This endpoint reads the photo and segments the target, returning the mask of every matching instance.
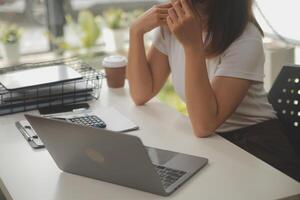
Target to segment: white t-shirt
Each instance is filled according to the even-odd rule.
[[[235,130],[262,122],[270,119],[277,118],[274,110],[267,100],[267,94],[264,89],[263,85],[264,71],[264,65],[265,59],[262,42],[262,37],[257,27],[250,22],[242,35],[232,43],[228,49],[221,55],[212,59],[208,59],[206,60],[208,76],[211,82],[215,76],[232,77],[254,81],[245,97],[241,103],[231,116],[215,131],[217,132],[223,132]],[[168,56],[169,63],[171,70],[172,81],[175,90],[182,100],[185,101],[185,57],[183,47],[169,31],[165,31],[161,32],[161,28],[157,28],[154,32],[154,38],[153,43],[154,47],[164,54]]]

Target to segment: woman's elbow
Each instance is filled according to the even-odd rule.
[[[194,127],[194,133],[197,137],[201,138],[205,138],[209,137],[214,134],[215,130],[214,128],[206,126],[201,126],[197,125],[199,126]]]
[[[136,106],[142,106],[146,104],[149,100],[146,98],[139,95],[137,95],[131,94],[131,97],[133,101]]]
[[[144,100],[134,99],[133,100],[135,105],[138,106],[142,106],[146,104],[148,102]]]
[[[131,98],[135,104],[135,105],[140,106],[142,106],[146,104],[152,97],[151,93],[147,92],[147,90],[142,90],[140,89],[138,90],[131,87],[130,88],[130,94]]]

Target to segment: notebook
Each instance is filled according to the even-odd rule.
[[[81,79],[83,78],[81,74],[70,67],[66,65],[57,65],[53,66],[28,69],[23,70],[19,70],[2,74],[0,74],[0,83],[8,90],[14,90],[43,85],[57,83],[61,82]]]
[[[128,118],[121,113],[116,109],[113,107],[100,107],[102,108],[98,111],[94,111],[88,110],[81,113],[77,113],[75,114],[71,112],[70,112],[66,114],[56,114],[48,115],[46,116],[55,117],[66,118],[81,117],[87,115],[93,115],[97,116],[101,119],[106,123],[106,129],[111,131],[120,132],[126,132],[136,130],[140,128],[133,122]]]

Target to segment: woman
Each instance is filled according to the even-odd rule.
[[[161,89],[170,73],[171,73],[174,87],[179,96],[186,102],[189,117],[195,134],[199,137],[207,137],[217,132],[243,148],[284,171],[291,166],[295,166],[293,174],[297,174],[300,181],[299,171],[296,167],[300,165],[291,148],[288,141],[281,138],[282,132],[272,143],[285,141],[283,146],[289,150],[280,153],[280,163],[277,162],[278,158],[270,157],[267,146],[259,139],[254,143],[264,146],[258,150],[250,145],[242,144],[243,138],[250,134],[242,134],[242,139],[235,139],[236,130],[250,131],[249,127],[267,123],[277,124],[276,115],[272,107],[268,102],[266,93],[263,86],[264,62],[264,55],[262,41],[263,32],[253,15],[252,6],[252,0],[175,0],[169,3],[154,6],[134,22],[130,30],[130,41],[129,60],[127,72],[132,98],[137,105],[143,105],[156,95]],[[155,38],[152,46],[146,56],[143,40],[144,34],[155,29]],[[290,160],[281,162],[288,155]]]

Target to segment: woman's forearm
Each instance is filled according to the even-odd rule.
[[[134,30],[135,29],[130,29],[130,40],[128,60],[127,75],[130,87],[130,92],[133,99],[135,103],[139,105],[147,102],[151,98],[152,94],[152,76],[150,68],[147,59],[145,51],[144,42],[143,38],[144,34]]]
[[[206,67],[205,56],[205,51],[203,39],[203,29],[205,26],[205,22],[200,14],[195,13],[195,9],[192,8],[190,2],[187,0],[183,0],[179,1],[172,1],[173,7],[168,10],[167,24],[170,31],[183,46],[185,53],[185,92],[187,107],[190,119],[192,123],[194,131],[199,137],[205,137],[210,135],[216,129],[218,122],[218,104],[212,87],[210,83]]]
[[[153,71],[147,59],[144,44],[144,40],[143,38],[144,34],[158,27],[166,24],[166,18],[168,15],[168,9],[172,6],[170,2],[154,6],[145,12],[143,15],[139,16],[131,26],[130,31],[130,38],[128,62],[127,73],[127,77],[129,81],[131,95],[134,101],[137,105],[141,105],[145,103],[151,99],[155,94],[156,90],[154,90],[154,83],[159,86],[161,86],[156,83],[159,81],[154,81]]]
[[[186,49],[185,52],[185,86],[186,100],[188,112],[195,132],[199,137],[205,137],[210,135],[215,130],[217,121],[218,108],[216,99],[208,77],[204,53],[199,53],[199,51]]]

